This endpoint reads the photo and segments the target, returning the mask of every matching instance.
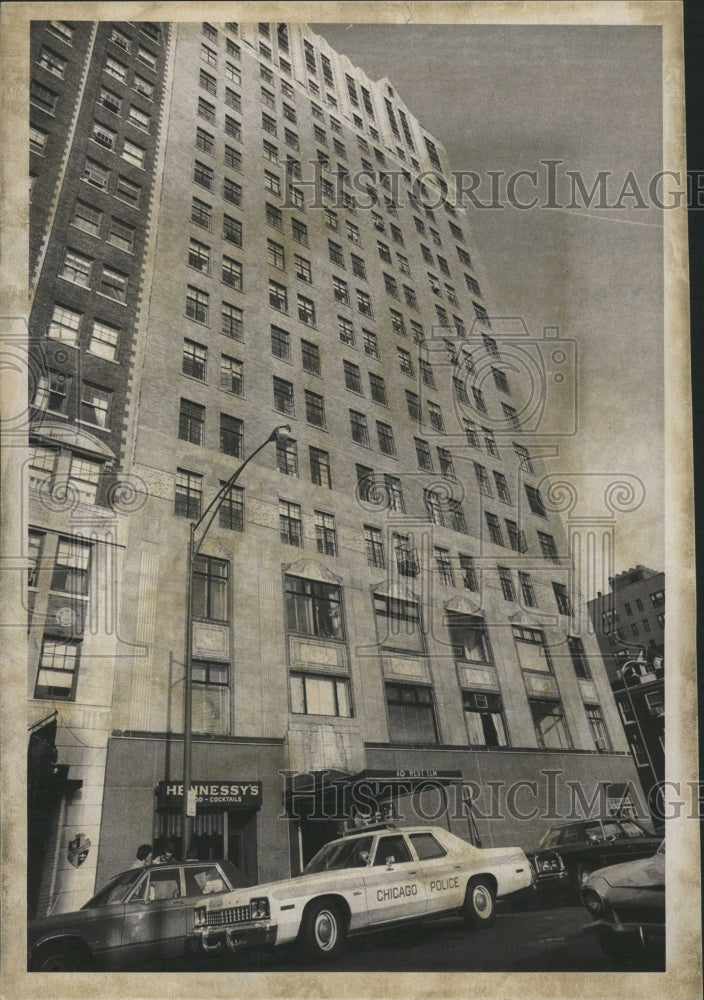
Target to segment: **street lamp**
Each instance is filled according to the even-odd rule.
[[[193,576],[195,562],[208,531],[223,501],[247,464],[269,443],[286,438],[290,433],[291,425],[280,425],[246,458],[229,479],[218,491],[198,520],[190,523],[187,565],[187,588],[185,662],[184,723],[183,805],[182,810],[183,847],[184,855],[190,845],[191,837],[191,817],[189,807],[188,795],[191,785],[192,746],[192,664],[193,642]],[[204,524],[203,530],[197,539],[196,534]]]

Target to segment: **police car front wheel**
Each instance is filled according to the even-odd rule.
[[[339,953],[343,946],[346,934],[346,923],[338,905],[331,901],[321,900],[311,904],[305,912],[301,928],[301,936],[304,947],[309,954],[316,957],[331,957]]]
[[[496,905],[493,887],[488,879],[477,877],[470,880],[467,886],[463,908],[463,915],[465,923],[470,929],[481,929],[490,927],[494,922],[496,914]]]

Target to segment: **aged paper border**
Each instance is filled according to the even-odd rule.
[[[646,995],[688,999],[701,996],[699,824],[683,816],[668,823],[667,889],[668,965],[667,973],[531,974],[498,973],[388,974],[206,974],[195,977],[164,974],[27,975],[25,969],[25,773],[26,760],[25,679],[21,599],[17,559],[2,559],[2,683],[0,687],[2,735],[2,996],[10,998],[56,998],[227,997],[238,995],[269,997],[520,997],[631,998]],[[3,68],[0,180],[2,192],[2,306],[0,310],[0,376],[2,384],[4,446],[1,471],[3,539],[21,538],[23,502],[18,487],[23,451],[14,415],[24,412],[23,340],[26,336],[28,27],[30,19],[137,20],[272,20],[331,22],[661,25],[663,44],[664,169],[685,171],[684,86],[681,4],[676,0],[661,2],[476,2],[298,3],[106,3],[12,3],[3,5],[0,46]],[[686,206],[663,213],[665,230],[666,542],[668,671],[666,678],[668,779],[684,783],[697,779],[694,564]]]

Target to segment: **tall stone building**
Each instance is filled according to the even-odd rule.
[[[530,372],[515,365],[525,332],[493,320],[468,221],[454,194],[450,165],[440,142],[424,130],[388,80],[373,81],[303,24],[61,25],[73,46],[51,24],[36,24],[33,70],[70,126],[52,137],[49,109],[37,113],[47,155],[33,158],[35,283],[32,337],[49,373],[36,386],[35,548],[50,602],[59,553],[95,627],[59,637],[52,619],[32,619],[36,653],[30,667],[30,707],[37,723],[58,711],[56,745],[69,779],[85,783],[59,795],[43,875],[59,910],[131,862],[137,843],[182,838],[183,749],[189,525],[203,516],[192,582],[192,776],[198,800],[192,838],[202,856],[229,856],[254,880],[294,872],[340,825],[377,812],[442,824],[484,845],[531,844],[552,818],[603,787],[608,808],[636,779],[598,648],[587,628],[559,515],[541,490],[542,464],[531,452]],[[61,49],[76,64],[61,86],[44,81],[40,50]],[[91,839],[90,853],[75,871],[63,857],[79,833]],[[58,496],[62,469],[73,508],[55,515],[46,498]],[[257,454],[228,489],[232,474],[257,450]]]

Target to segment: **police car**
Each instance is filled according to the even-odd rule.
[[[442,828],[425,826],[397,829],[387,826],[364,829],[326,844],[313,858],[299,876],[213,896],[196,907],[194,932],[203,952],[216,955],[262,945],[276,946],[297,940],[313,958],[331,957],[339,952],[347,936],[454,913],[461,914],[470,929],[487,928],[494,922],[497,899],[522,892],[531,886],[532,870],[525,853],[518,847],[478,849]]]

